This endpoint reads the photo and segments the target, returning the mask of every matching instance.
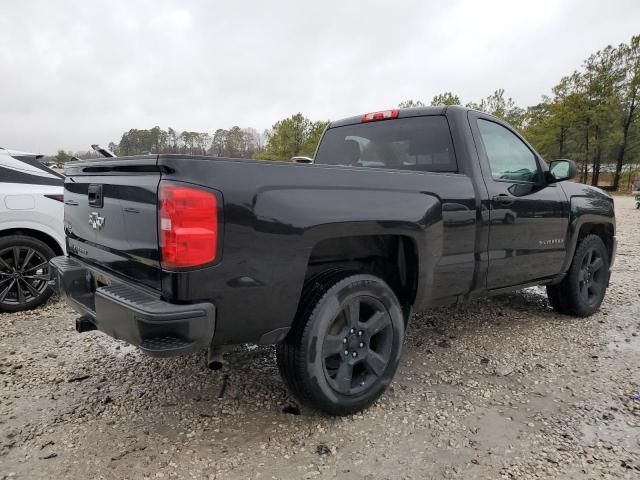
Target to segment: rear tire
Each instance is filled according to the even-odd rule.
[[[607,250],[601,238],[596,235],[587,235],[579,243],[574,254],[571,266],[565,278],[560,283],[547,286],[548,299],[553,308],[560,313],[584,317],[593,314],[600,307],[605,295],[609,280],[609,259]]]
[[[13,235],[0,238],[0,312],[15,312],[34,308],[42,304],[51,296],[52,292],[48,286],[49,268],[48,262],[56,254],[49,246],[40,240],[33,237],[22,235]]]
[[[371,275],[332,272],[316,278],[305,287],[295,321],[289,334],[277,347],[276,352],[279,369],[284,380],[294,395],[304,404],[331,415],[345,415],[359,411],[371,405],[388,387],[398,366],[404,339],[404,323],[402,309],[394,293],[383,280]]]

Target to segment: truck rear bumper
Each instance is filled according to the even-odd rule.
[[[144,352],[155,357],[163,357],[189,353],[209,347],[214,334],[216,309],[212,303],[183,304],[174,304],[162,300],[160,296],[127,282],[104,271],[67,256],[61,256],[51,259],[51,287],[64,296],[69,304],[84,317],[83,322],[89,321],[101,332],[139,347]]]

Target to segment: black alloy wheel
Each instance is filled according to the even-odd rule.
[[[305,283],[296,317],[288,336],[276,346],[276,354],[279,370],[288,387],[301,402],[311,407],[332,415],[345,415],[367,408],[384,392],[391,382],[399,363],[405,332],[405,322],[403,310],[393,290],[381,278],[371,275],[328,270]]]
[[[590,305],[593,305],[600,302],[606,288],[607,274],[604,268],[604,261],[598,251],[595,247],[591,247],[586,252],[583,258],[579,274],[579,292],[585,302]]]
[[[13,312],[33,308],[43,303],[50,297],[51,291],[48,286],[49,274],[49,260],[54,254],[50,247],[37,239],[24,236],[13,236],[0,239],[0,311]]]
[[[547,286],[547,293],[551,306],[560,313],[579,316],[588,316],[596,312],[604,299],[608,285],[610,273],[609,268],[609,254],[604,242],[599,236],[591,234],[581,239],[576,248],[571,265],[565,277],[559,283]]]
[[[355,395],[372,386],[383,374],[390,360],[392,347],[393,333],[391,317],[382,303],[373,297],[359,296],[353,298],[346,304],[333,321],[323,343],[324,372],[329,383],[334,390],[344,395]]]

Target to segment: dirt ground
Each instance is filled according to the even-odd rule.
[[[550,309],[543,288],[533,288],[463,306],[438,309],[417,315],[410,326],[401,366],[391,389],[368,411],[346,418],[331,418],[297,407],[278,376],[272,347],[242,347],[228,355],[229,364],[217,373],[205,368],[204,353],[165,360],[145,357],[134,349],[97,332],[77,334],[73,327],[73,312],[57,300],[33,312],[0,315],[0,479],[75,478],[319,479],[538,478],[640,478],[640,214],[630,197],[617,197],[618,254],[608,294],[600,312],[586,319],[557,315]]]

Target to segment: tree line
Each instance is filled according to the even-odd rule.
[[[538,104],[522,108],[501,88],[477,102],[471,101],[463,104],[469,107],[488,113],[505,120],[519,130],[545,159],[570,158],[576,161],[580,167],[580,181],[597,185],[607,183],[613,190],[630,186],[632,173],[637,171],[640,161],[640,35],[616,47],[609,46],[590,55],[577,70],[561,79],[552,89],[552,94],[543,96]],[[210,132],[178,131],[172,128],[132,129],[122,134],[120,141],[109,143],[108,148],[120,156],[150,153],[169,153],[277,160],[289,160],[295,156],[312,156],[328,121],[314,121],[298,113],[279,121],[261,134],[255,128],[235,126]],[[463,101],[454,92],[443,92],[431,98],[430,105],[462,105]],[[55,159],[63,163],[72,156],[83,158],[96,157],[90,151],[73,154],[60,150]],[[405,100],[398,107],[417,107],[427,105],[421,100]]]
[[[581,68],[564,77],[552,89],[552,96],[545,95],[538,104],[524,108],[517,106],[513,99],[505,95],[504,89],[499,89],[479,102],[468,102],[466,106],[488,113],[505,120],[519,130],[545,159],[570,158],[577,162],[580,167],[579,181],[586,183],[608,186],[612,189],[629,188],[640,165],[640,35],[616,47],[609,46],[589,56],[583,63]],[[431,105],[459,105],[463,103],[455,93],[446,92],[433,97]],[[400,107],[425,106],[422,101],[408,100],[400,103]],[[609,177],[603,181],[602,175]]]
[[[124,133],[118,143],[113,142],[109,143],[108,148],[119,156],[137,155],[152,153],[160,153],[198,155],[209,155],[233,157],[252,157],[263,148],[261,135],[254,129],[235,126],[229,129],[218,129],[212,133],[205,132],[185,131],[179,132],[170,127],[166,130],[157,126],[150,129],[132,129]]]
[[[179,132],[170,127],[165,130],[158,126],[148,129],[132,129],[124,133],[118,142],[110,142],[107,148],[118,156],[124,156],[157,153],[195,155],[210,155],[233,158],[246,158],[280,160],[289,160],[295,156],[313,156],[318,142],[329,121],[312,121],[299,112],[288,118],[276,122],[271,129],[264,131],[261,135],[255,128],[234,126],[229,129],[217,129],[213,133],[186,131]],[[46,158],[61,163],[77,158],[90,159],[100,157],[93,151],[67,152],[60,149],[56,156]]]

